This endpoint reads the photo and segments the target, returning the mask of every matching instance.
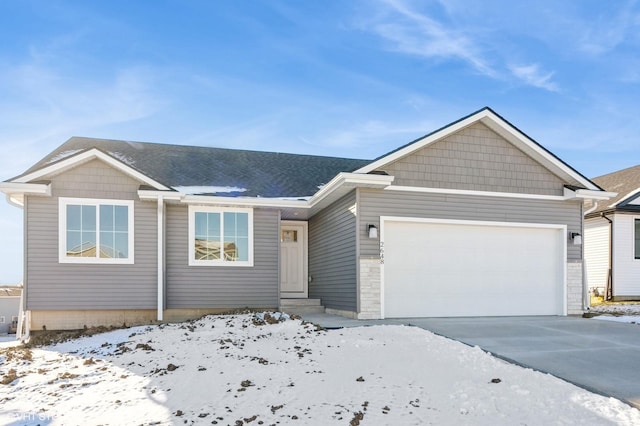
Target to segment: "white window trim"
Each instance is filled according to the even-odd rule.
[[[188,232],[188,266],[214,266],[237,267],[252,267],[254,260],[254,246],[253,223],[253,209],[247,208],[235,208],[189,205]],[[218,213],[230,212],[241,213],[248,213],[248,261],[227,261],[223,259],[215,260],[195,260],[195,212]]]
[[[133,200],[101,199],[77,198],[61,198],[59,200],[59,263],[105,264],[134,264],[134,204]],[[128,206],[128,249],[129,257],[125,259],[90,257],[67,257],[66,254],[67,237],[66,220],[67,205],[74,205],[97,206],[97,224],[99,224],[99,205],[105,205]],[[99,246],[100,233],[98,228],[96,237]]]
[[[6,316],[0,316],[0,324],[4,324],[6,322],[5,317]]]

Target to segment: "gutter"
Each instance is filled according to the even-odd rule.
[[[605,300],[609,301],[613,298],[612,294],[613,286],[613,244],[614,240],[613,231],[613,222],[610,218],[606,216],[605,212],[602,212],[600,216],[605,219],[609,222],[609,257],[608,261],[609,265],[608,272],[607,283],[605,293]]]

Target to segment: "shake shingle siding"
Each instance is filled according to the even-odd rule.
[[[157,260],[156,225],[156,211],[153,203],[134,202],[135,237],[135,264],[129,265],[97,264],[80,264],[58,263],[58,198],[65,197],[128,200],[136,200],[139,183],[99,161],[95,160],[52,178],[52,197],[26,196],[25,211],[27,225],[25,235],[27,293],[26,308],[30,310],[81,310],[104,309],[147,309],[156,307]]]
[[[309,273],[313,280],[309,284],[309,298],[321,298],[323,305],[327,308],[350,311],[356,311],[357,307],[356,225],[355,206],[356,201],[355,190],[348,194],[309,220]]]
[[[279,211],[272,209],[255,209],[253,213],[254,223],[254,267],[234,266],[188,266],[188,208],[184,206],[167,206],[166,239],[167,248],[166,259],[167,308],[237,308],[241,307],[276,308],[279,304],[279,277],[278,273],[279,239]]]
[[[395,176],[394,185],[504,192],[551,195],[562,195],[565,182],[483,124],[476,123],[444,139],[422,149],[409,156],[399,159],[381,169],[389,174]],[[566,182],[574,185],[578,182]]]

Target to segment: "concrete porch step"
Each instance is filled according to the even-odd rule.
[[[319,313],[325,313],[325,308],[321,304],[321,299],[296,299],[288,298],[286,299],[280,299],[280,310],[289,313],[300,315],[304,314]]]

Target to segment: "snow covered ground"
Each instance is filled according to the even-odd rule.
[[[590,310],[591,313],[600,314],[591,318],[593,319],[611,321],[636,324],[640,324],[640,304],[636,303],[614,303],[610,304],[605,304],[592,306]]]
[[[223,316],[211,316],[188,323],[124,329],[30,350],[19,348],[4,349],[0,356],[0,424],[83,425],[193,424],[250,425],[292,424],[307,425],[393,425],[432,424],[442,425],[585,424],[640,425],[640,411],[617,400],[596,395],[551,376],[509,364],[482,351],[414,327],[400,326],[361,327],[329,331],[317,331],[315,326],[291,319],[269,324],[253,313]]]

